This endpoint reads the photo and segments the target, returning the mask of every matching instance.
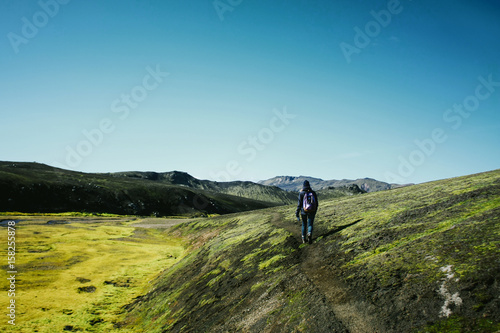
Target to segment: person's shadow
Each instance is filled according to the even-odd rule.
[[[334,229],[333,229],[322,235],[319,235],[318,238],[321,237],[324,239],[341,231],[358,223],[364,219],[359,219],[346,225],[339,226]]]

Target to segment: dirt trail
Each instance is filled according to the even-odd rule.
[[[130,226],[136,227],[147,228],[154,228],[158,229],[169,228],[173,226],[181,223],[190,222],[196,219],[194,219],[184,218],[186,219],[176,218],[175,219],[169,218],[145,218],[139,220],[135,223]]]
[[[325,296],[337,318],[348,328],[350,332],[365,333],[388,332],[381,324],[379,320],[368,313],[368,305],[352,296],[350,292],[341,279],[326,263],[323,252],[321,249],[321,243],[312,243],[314,244],[302,247],[300,257],[301,262],[300,265],[302,271],[307,277],[312,282],[319,292]],[[293,222],[290,218],[286,219],[282,214],[275,214],[270,222],[275,226],[289,231],[297,241],[298,245],[301,243],[301,224],[297,221]],[[315,226],[317,236],[321,236],[321,229]],[[326,233],[331,235],[343,229],[343,227],[339,227],[336,231]]]

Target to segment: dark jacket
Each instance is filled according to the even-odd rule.
[[[317,204],[317,208],[319,205],[319,203],[317,195],[315,191],[314,191],[309,187],[305,186],[301,191],[299,194],[298,203],[296,211],[296,216],[298,216],[300,212],[301,215],[314,214],[316,214],[316,211],[307,213],[303,211],[303,202],[304,196],[306,193],[307,192],[312,192]]]

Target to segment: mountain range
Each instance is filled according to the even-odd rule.
[[[136,171],[108,173],[86,173],[66,170],[38,163],[18,162],[0,162],[0,211],[13,211],[29,213],[52,213],[69,212],[108,213],[128,215],[157,216],[195,216],[213,214],[225,214],[296,203],[297,193],[301,188],[303,180],[307,178],[323,200],[331,198],[377,191],[393,188],[394,184],[389,184],[367,178],[355,180],[327,181],[311,177],[277,177],[258,183],[246,181],[219,182],[198,179],[185,172],[175,171],[161,173]]]
[[[275,186],[287,191],[301,191],[304,180],[308,180],[313,189],[318,190],[348,186],[353,185],[357,185],[362,190],[366,192],[374,192],[396,188],[403,186],[398,184],[391,184],[370,178],[365,178],[353,180],[346,179],[338,180],[325,180],[318,178],[303,176],[296,177],[290,176],[278,176],[273,178],[261,181],[259,181],[259,184],[271,186]]]
[[[133,172],[121,172],[104,174],[117,179],[125,179],[146,180],[158,183],[179,186],[204,191],[223,194],[277,204],[288,204],[296,201],[296,195],[285,192],[274,186],[269,186],[248,181],[219,182],[207,180],[201,180],[194,177],[185,172],[176,171],[160,173],[154,172],[143,172],[135,171]]]
[[[82,212],[91,213],[107,213],[128,215],[157,216],[194,216],[212,214],[225,214],[269,207],[292,203],[296,200],[294,194],[286,192],[278,188],[249,182],[240,182],[220,183],[198,180],[185,173],[176,171],[164,173],[146,172],[98,173],[84,173],[61,169],[38,163],[12,162],[0,162],[0,211],[34,213]]]

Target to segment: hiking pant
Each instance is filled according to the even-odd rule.
[[[315,220],[315,213],[309,213],[304,215],[302,214],[301,213],[302,221],[302,238],[304,238],[305,239],[308,233],[309,234],[310,233],[312,237],[314,218]]]

